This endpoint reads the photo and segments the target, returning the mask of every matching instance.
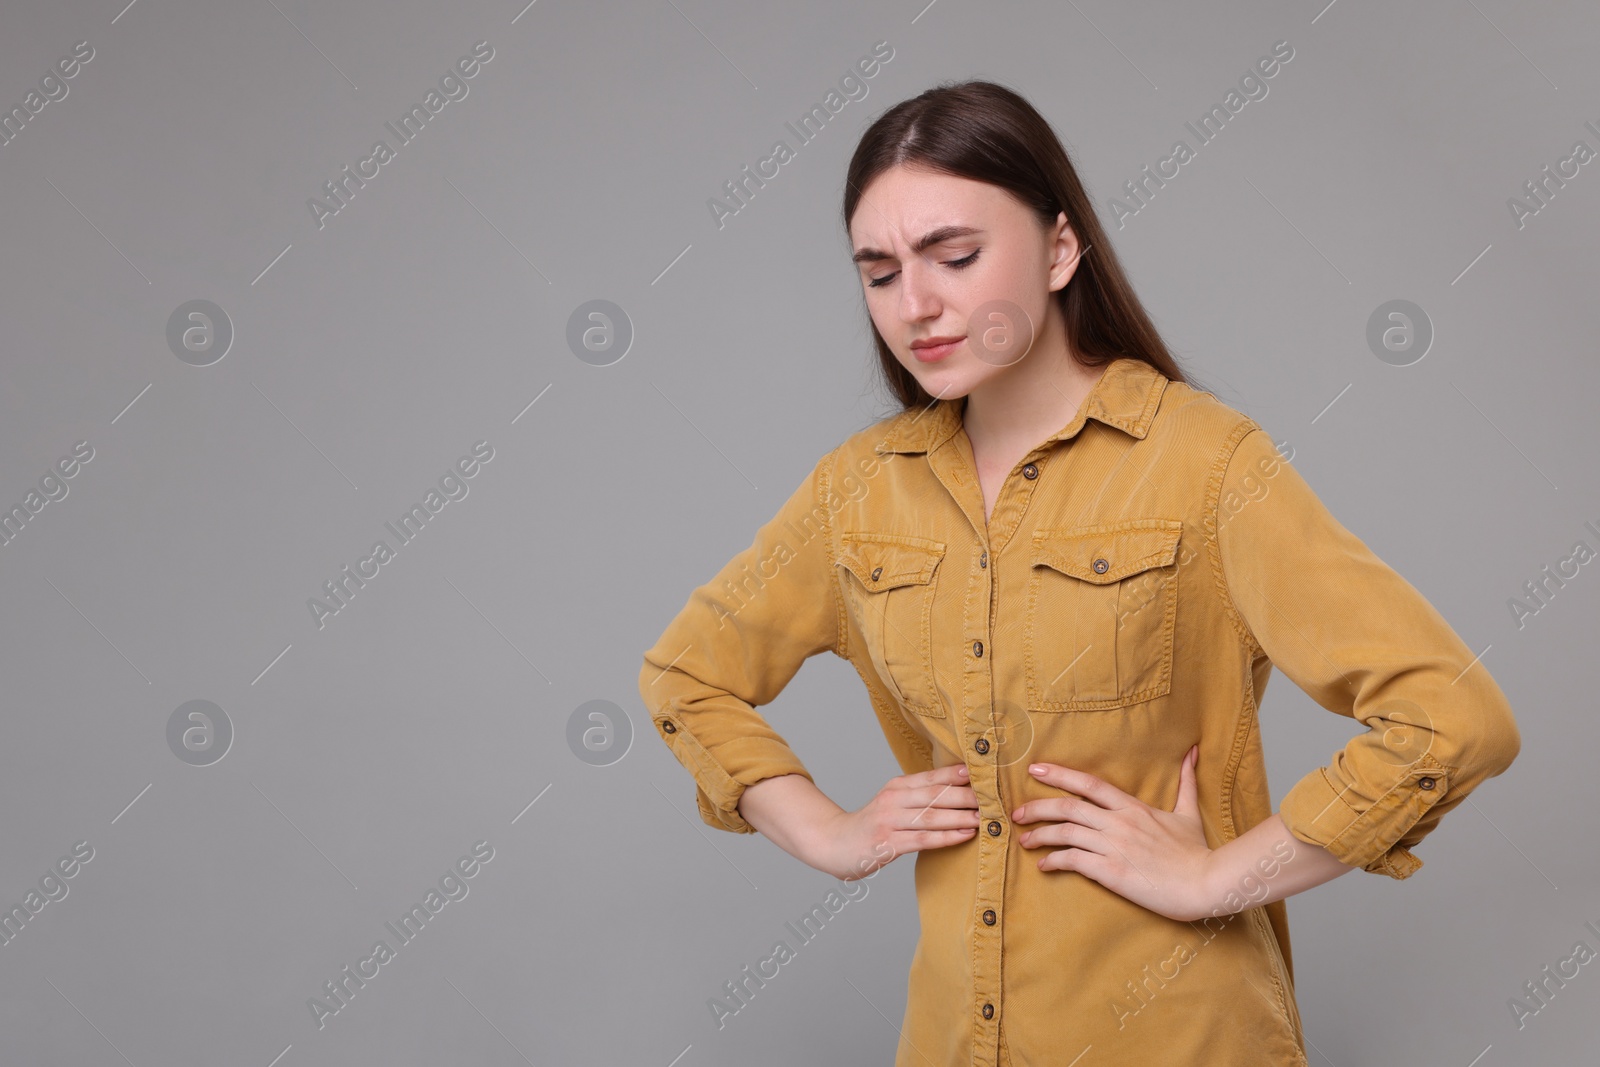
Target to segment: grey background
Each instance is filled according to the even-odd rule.
[[[1023,92],[1063,135],[1157,324],[1199,382],[1266,425],[1337,516],[1427,595],[1485,661],[1518,712],[1524,752],[1418,849],[1427,865],[1406,883],[1358,872],[1289,901],[1300,1002],[1314,1064],[1570,1062],[1592,1046],[1600,978],[1589,965],[1519,1031],[1506,1002],[1600,924],[1593,767],[1600,564],[1588,566],[1520,629],[1506,602],[1600,523],[1594,305],[1600,164],[1590,164],[1519,230],[1505,203],[1600,124],[1600,8],[1583,3],[1003,4],[460,3],[11,3],[0,14],[0,107],[11,108],[81,39],[95,56],[0,154],[4,225],[0,501],[8,509],[82,439],[95,456],[0,554],[4,743],[0,748],[0,904],[9,909],[80,839],[95,855],[0,953],[0,1059],[9,1064],[884,1064],[892,1059],[916,927],[910,860],[892,864],[720,1031],[706,1004],[835,884],[760,837],[721,834],[698,822],[690,780],[651,731],[635,689],[641,656],[694,587],[746,544],[823,452],[891,409],[874,382],[865,312],[837,217],[845,164],[862,129],[885,108],[942,80],[988,76]],[[857,808],[897,772],[849,665],[819,656],[766,711],[838,803]],[[481,439],[495,450],[468,488],[321,630],[305,605]],[[495,54],[454,102],[320,230],[305,205],[481,39]],[[1281,39],[1295,57],[1154,201],[1116,230],[1109,201]],[[480,839],[495,849],[468,888],[319,1031],[307,1004]],[[1358,729],[1276,678],[1262,711],[1276,798]],[[1394,368],[1367,348],[1367,317],[1392,298],[1418,303],[1437,333],[1425,359]],[[221,305],[237,335],[221,361],[195,368],[167,348],[167,317],[194,298]],[[593,367],[567,348],[568,316],[589,299],[614,300],[636,333],[621,361]],[[196,698],[220,705],[235,730],[225,758],[196,768],[167,747],[168,717]],[[569,718],[591,699],[617,704],[636,734],[620,761],[591,767],[567,745]],[[895,55],[810,145],[785,130],[881,39]],[[719,230],[706,202],[782,137],[798,157]]]

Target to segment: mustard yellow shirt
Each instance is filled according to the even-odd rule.
[[[1194,1067],[1307,1064],[1294,987],[1286,909],[1282,900],[1187,924],[1150,912],[1078,873],[1036,868],[1051,848],[1022,849],[1007,814],[1030,799],[1061,794],[1026,772],[1030,760],[1052,761],[1093,773],[1154,807],[1172,809],[1184,752],[1198,742],[1197,786],[1207,844],[1218,847],[1273,814],[1256,714],[1273,665],[1324,708],[1369,726],[1289,790],[1278,812],[1293,835],[1367,871],[1405,879],[1422,863],[1411,850],[1481,782],[1506,770],[1521,746],[1511,707],[1488,671],[1428,601],[1333,517],[1256,421],[1139,360],[1110,363],[1071,421],[1015,465],[987,521],[959,399],[904,413],[851,436],[822,459],[750,545],[695,591],[644,658],[638,686],[659,735],[694,778],[700,815],[712,827],[752,834],[736,806],[745,787],[767,777],[810,772],[754,707],[772,702],[808,657],[831,650],[859,672],[881,731],[905,774],[964,761],[981,808],[978,834],[958,845],[915,853],[915,884],[921,925],[895,1066],[1177,1064]]]

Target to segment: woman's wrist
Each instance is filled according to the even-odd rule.
[[[760,833],[809,866],[826,871],[827,845],[832,836],[828,829],[834,818],[843,813],[843,809],[829,798],[809,778],[799,774],[788,774],[760,780],[745,788],[738,803],[740,815]]]

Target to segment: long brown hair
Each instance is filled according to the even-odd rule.
[[[877,175],[896,165],[906,164],[999,186],[1035,213],[1042,227],[1052,227],[1063,211],[1085,251],[1069,284],[1053,294],[1062,311],[1067,339],[1076,358],[1085,367],[1098,367],[1122,357],[1145,361],[1173,381],[1189,381],[1159,335],[1128,280],[1064,146],[1046,120],[1019,94],[989,80],[942,84],[891,107],[865,131],[849,164],[843,206],[846,236],[864,190]],[[897,359],[869,318],[882,376],[904,409],[929,406],[935,400]]]

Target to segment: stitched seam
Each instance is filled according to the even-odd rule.
[[[1233,803],[1238,772],[1249,737],[1257,722],[1255,710],[1253,673],[1250,668],[1251,659],[1243,662],[1244,688],[1232,748],[1223,770],[1221,809],[1225,843],[1238,837]],[[1268,957],[1272,982],[1278,998],[1278,1007],[1291,1034],[1298,1044],[1304,1041],[1288,1010],[1285,987],[1279,976],[1279,966],[1275,956],[1275,935],[1266,916],[1265,908],[1250,908],[1252,926]],[[1304,1051],[1297,1048],[1301,1063],[1305,1064]]]
[[[1348,805],[1343,805],[1355,814],[1355,818],[1329,842],[1329,846],[1341,843],[1350,832],[1360,826],[1364,830],[1368,829],[1364,824],[1372,821],[1372,812],[1390,797],[1410,778],[1412,770],[1419,765],[1429,770],[1443,770],[1445,766],[1428,752],[1424,752],[1402,776],[1364,810],[1357,812]],[[1424,806],[1422,811],[1410,825],[1420,820],[1437,801],[1437,797]],[[1385,850],[1385,854],[1411,828],[1408,824]],[[1326,768],[1321,768],[1325,779],[1327,778]],[[1331,789],[1334,783],[1327,783]]]
[[[943,558],[947,547],[944,543],[898,535],[880,535],[857,531],[845,531],[840,534],[840,561],[859,578],[870,594],[897,588],[898,584],[924,584],[932,580],[933,573]],[[878,558],[885,560],[883,568],[898,567],[874,582],[867,564],[856,546],[870,544],[884,546],[885,551]]]
[[[827,500],[831,493],[832,469],[839,451],[843,448],[842,443],[828,454],[821,463],[814,496],[814,506],[821,505],[825,541],[832,591],[836,612],[836,635],[833,652],[841,658],[848,658],[846,612],[840,585],[840,577],[837,565],[838,557],[833,548],[834,536]]]
[[[1120,709],[1170,694],[1170,676],[1165,682],[1127,695],[1110,698],[1068,700],[1045,700],[1041,698],[1031,703],[1028,710],[1049,713],[1079,711],[1095,711]]]
[[[939,703],[936,676],[932,658],[931,627],[938,575],[936,570],[931,576],[922,593],[919,614],[920,643],[917,652],[917,667],[918,681],[922,687],[922,700],[908,700],[907,704],[928,709],[927,714],[933,717],[943,717],[943,708],[937,708],[938,714],[934,714],[934,710]]]
[[[1062,702],[1046,702],[1037,676],[1035,634],[1037,605],[1040,589],[1040,571],[1030,566],[1030,573],[1024,599],[1023,655],[1027,708],[1045,708]]]
[[[1280,963],[1274,948],[1275,936],[1263,908],[1251,908],[1251,922],[1263,950],[1268,956],[1269,972],[1278,1000],[1279,1011],[1294,1043],[1301,1065],[1306,1063],[1304,1052],[1299,1046],[1303,1045],[1303,1032],[1296,1026],[1289,1010],[1285,985],[1279,974]]]
[[[854,555],[841,556],[840,562],[860,580],[868,594],[887,592],[905,585],[926,584],[932,581],[937,561],[915,565],[901,564],[915,569],[902,569],[880,574],[878,580],[874,581],[865,561]],[[880,566],[885,570],[896,565],[892,562]]]
[[[1097,585],[1107,585],[1114,584],[1154,567],[1171,565],[1179,541],[1180,531],[1173,530],[1167,546],[1112,568],[1103,574],[1085,571],[1081,567],[1074,569],[1069,561],[1058,559],[1049,553],[1036,550],[1031,563],[1042,563],[1071,577]]]
[[[1278,978],[1276,964],[1271,960],[1271,948],[1263,944],[1262,948],[1268,953],[1269,973],[1278,1001],[1277,1007],[1284,1018],[1284,1022],[1289,1025],[1292,1033],[1293,1027],[1288,1018],[1287,1006],[1284,1002],[1284,989]],[[1260,907],[1251,908],[1250,922],[1258,941],[1271,935],[1270,927],[1263,929],[1266,919],[1265,914]]]
[[[1229,432],[1208,480],[1203,518],[1205,539],[1219,598],[1225,615],[1252,658],[1261,647],[1234,603],[1228,588],[1222,562],[1218,537],[1218,522],[1220,494],[1227,468],[1243,438],[1253,431],[1263,429],[1253,419],[1246,417]]]
[[[1249,737],[1256,720],[1253,673],[1248,660],[1244,664],[1244,690],[1231,750],[1222,773],[1222,818],[1226,832],[1225,841],[1232,840],[1238,836],[1237,824],[1234,817],[1233,801],[1238,772]]]
[[[1162,584],[1162,591],[1166,593],[1167,605],[1161,640],[1162,657],[1161,664],[1157,677],[1156,688],[1170,693],[1172,674],[1175,668],[1176,653],[1175,640],[1177,602],[1180,592],[1180,581],[1178,575],[1176,571]]]

